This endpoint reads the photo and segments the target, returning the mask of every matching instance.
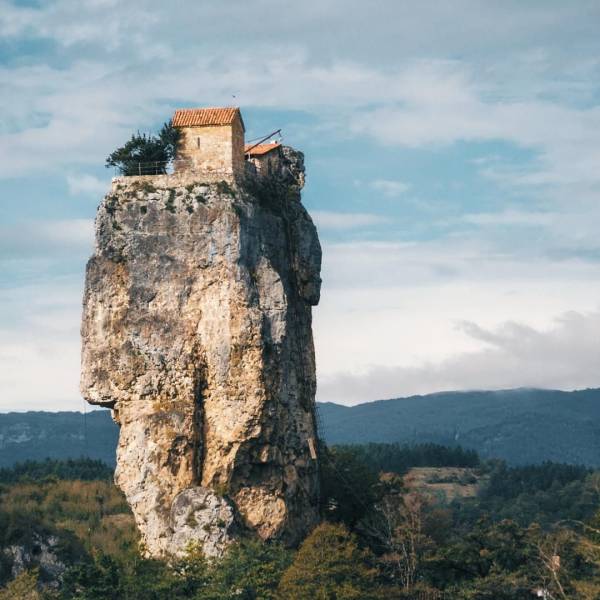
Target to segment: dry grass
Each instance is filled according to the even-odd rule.
[[[455,499],[475,497],[480,489],[482,481],[481,476],[476,469],[452,467],[421,467],[411,469],[404,477],[404,482],[407,487],[433,499],[438,502],[450,502]]]
[[[7,512],[16,511],[37,516],[58,528],[72,531],[89,551],[100,549],[107,554],[117,554],[137,546],[138,536],[130,510],[123,495],[112,483],[105,481],[85,481],[76,480],[17,484],[2,486],[0,493],[0,510]]]

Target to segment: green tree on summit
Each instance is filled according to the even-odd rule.
[[[181,132],[170,121],[164,124],[158,135],[136,133],[122,146],[113,151],[106,159],[106,167],[116,167],[122,175],[130,176],[135,175],[147,175],[164,174],[170,162],[175,158]]]

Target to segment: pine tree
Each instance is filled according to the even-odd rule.
[[[152,175],[165,173],[170,162],[174,160],[180,137],[180,131],[173,126],[171,121],[164,124],[158,136],[137,132],[121,147],[112,152],[106,159],[106,167],[116,167],[122,175],[130,176],[137,175]]]

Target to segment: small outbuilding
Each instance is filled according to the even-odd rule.
[[[281,168],[282,151],[280,142],[270,142],[272,143],[251,144],[247,144],[245,148],[246,159],[255,166],[256,172],[259,176],[271,176],[279,173]]]

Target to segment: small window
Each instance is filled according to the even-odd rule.
[[[201,142],[200,141],[200,137],[197,137],[196,139],[197,149],[200,149]]]

